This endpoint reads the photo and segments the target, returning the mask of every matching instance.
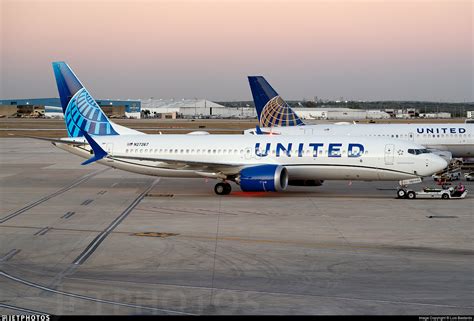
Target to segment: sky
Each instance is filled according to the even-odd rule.
[[[205,98],[216,101],[251,100],[247,75],[263,75],[285,100],[318,98],[353,100],[413,100],[455,102],[474,101],[473,66],[474,47],[473,32],[474,1],[442,0],[438,1],[328,0],[302,1],[254,0],[250,1],[224,0],[217,1],[201,0],[136,1],[88,0],[78,1],[0,0],[0,98],[33,98],[58,96],[51,65],[51,61],[66,61],[96,99],[173,98]]]

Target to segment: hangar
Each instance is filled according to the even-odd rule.
[[[142,106],[142,114],[146,117],[153,117],[165,119],[186,118],[256,118],[256,112],[254,107],[247,106],[245,107],[229,107],[204,99],[146,99],[141,100]]]

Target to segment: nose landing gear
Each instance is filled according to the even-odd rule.
[[[226,195],[230,194],[231,190],[232,189],[230,184],[226,182],[220,182],[222,183],[217,183],[214,188],[215,193],[218,195]]]

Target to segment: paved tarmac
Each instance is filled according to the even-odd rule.
[[[142,176],[97,165],[80,166],[82,159],[56,148],[47,142],[21,138],[3,138],[0,144],[0,314],[25,313],[78,314],[458,314],[474,314],[474,290],[473,195],[463,200],[400,200],[395,198],[396,183],[327,181],[322,187],[291,188],[286,193],[242,193],[235,184],[230,196],[216,196],[213,191],[215,181],[202,179],[177,179]],[[469,190],[474,190],[474,182],[464,182]],[[429,179],[418,187],[434,184]]]

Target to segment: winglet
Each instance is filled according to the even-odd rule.
[[[97,143],[87,132],[83,131],[82,133],[91,147],[94,153],[94,155],[89,159],[83,162],[81,165],[86,165],[93,162],[97,161],[107,156],[107,152],[102,149]]]

